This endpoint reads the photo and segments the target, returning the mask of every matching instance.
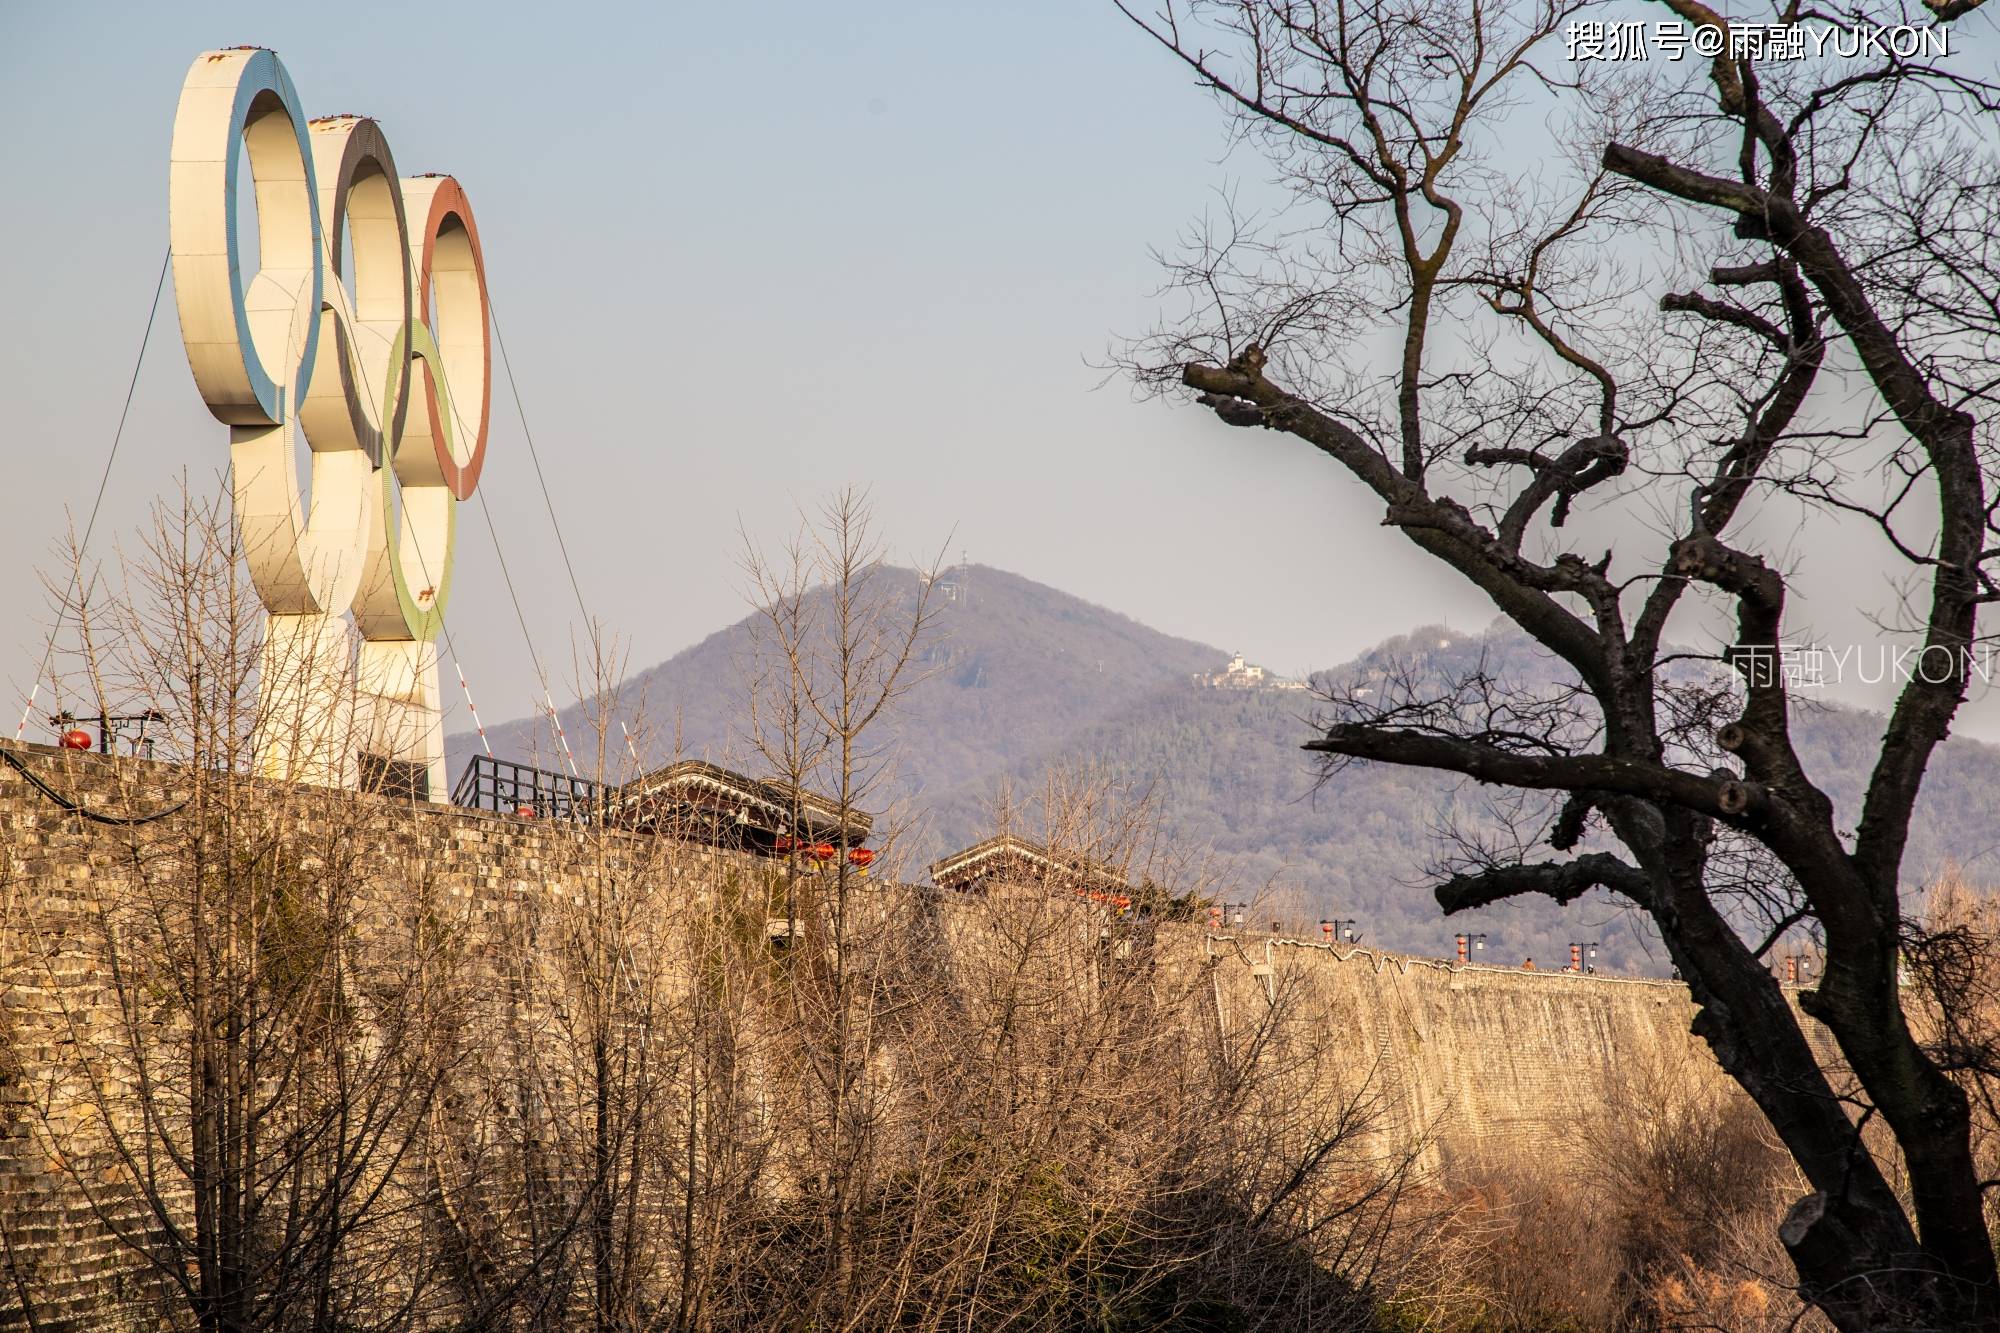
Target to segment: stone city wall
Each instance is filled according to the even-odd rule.
[[[101,822],[64,807],[64,801],[114,821],[166,810],[181,798],[189,772],[160,764],[10,744],[20,768],[0,762],[0,1241],[0,1328],[86,1329],[103,1302],[134,1294],[146,1279],[113,1231],[163,1225],[137,1201],[92,1196],[78,1184],[118,1174],[76,1154],[104,1100],[82,1095],[61,1072],[80,1031],[121,1021],[91,917],[143,879],[149,826]],[[1210,968],[1220,1031],[1236,1031],[1280,987],[1308,986],[1328,1017],[1333,1058],[1316,1071],[1330,1094],[1368,1087],[1382,1096],[1394,1132],[1422,1143],[1422,1160],[1434,1169],[1548,1152],[1605,1105],[1605,1089],[1632,1069],[1669,1067],[1720,1088],[1725,1079],[1688,1028],[1695,1011],[1679,983],[1470,966],[1263,936],[1211,936],[1196,926],[1162,927],[1157,947],[1180,965]],[[524,819],[367,797],[322,798],[263,784],[302,839],[310,841],[318,820],[385,889],[414,885],[463,920],[497,972],[533,949],[539,905],[573,891],[580,867],[574,830]],[[691,857],[711,881],[756,866],[743,855],[699,849]],[[646,840],[621,835],[599,840],[593,855],[644,859]]]

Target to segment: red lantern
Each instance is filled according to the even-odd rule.
[[[780,854],[789,853],[793,847],[793,839],[788,835],[779,835],[774,838],[774,851]]]
[[[819,843],[812,846],[811,853],[814,859],[824,862],[834,859],[838,850],[831,844]]]
[[[526,805],[517,806],[515,813],[518,817],[529,819],[533,819],[537,817],[537,813],[533,806]]]
[[[872,863],[875,856],[875,850],[863,847],[849,849],[848,856],[850,863],[858,867],[865,867]]]
[[[89,733],[81,729],[69,729],[64,732],[59,740],[61,748],[80,751],[87,751],[93,748],[93,741]]]

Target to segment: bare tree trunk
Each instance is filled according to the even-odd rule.
[[[1662,0],[1673,21],[1721,45],[1713,61],[1656,65],[1630,80],[1580,59],[1557,87],[1546,64],[1602,26],[1598,5],[1432,6],[1393,15],[1334,0],[1119,6],[1202,83],[1332,227],[1331,252],[1247,226],[1210,231],[1172,271],[1191,306],[1130,355],[1142,383],[1190,396],[1228,425],[1279,431],[1315,448],[1381,504],[1385,522],[1478,589],[1574,676],[1559,699],[1465,673],[1374,692],[1335,684],[1310,749],[1327,758],[1441,769],[1526,795],[1509,836],[1453,854],[1436,892],[1447,913],[1536,892],[1564,903],[1604,890],[1648,913],[1702,1008],[1697,1029],[1770,1120],[1811,1185],[1780,1230],[1806,1292],[1843,1328],[2000,1325],[2000,1275],[1971,1147],[1967,1096],[1906,1019],[1898,979],[1901,862],[1924,770],[1965,697],[1980,605],[1995,598],[1991,452],[1980,443],[2000,277],[2000,192],[1983,142],[1943,129],[1954,114],[1991,124],[1991,89],[1947,65],[1884,55],[1862,66],[1754,61],[1707,5]],[[1801,505],[1818,528],[1845,514],[1871,525],[1926,598],[1907,631],[1927,669],[1902,683],[1858,811],[1840,812],[1806,770],[1789,730],[1797,699],[1782,669],[1791,581],[1759,547],[1751,521],[1773,496]],[[1825,974],[1799,1005],[1831,1031],[1860,1085],[1856,1100],[1836,1098],[1763,955],[1791,929],[1825,942]],[[1499,185],[1489,146],[1518,129],[1514,91],[1533,87],[1582,151],[1538,166],[1527,189]],[[1678,674],[1670,628],[1689,634],[1702,598],[1735,617],[1734,639],[1699,682]],[[1643,257],[1699,253],[1687,290],[1663,290]],[[1401,344],[1379,381],[1354,363],[1376,325]],[[1879,1159],[1849,1111],[1887,1124],[1901,1163]],[[1639,471],[1656,506],[1642,522],[1614,480]],[[1829,347],[1843,344],[1861,376],[1820,385]],[[1954,140],[1916,164],[1905,144]],[[1783,25],[1826,21],[1792,8]],[[1937,8],[1946,23],[1978,6]]]

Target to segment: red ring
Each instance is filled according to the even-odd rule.
[[[439,240],[449,224],[456,221],[453,231],[463,236],[478,297],[480,338],[478,411],[469,458],[462,466],[451,456],[434,386],[426,374],[425,396],[438,468],[444,483],[456,500],[469,499],[478,484],[487,444],[491,394],[492,335],[482,251],[474,215],[463,188],[452,177],[423,177],[408,184],[430,188],[430,207],[421,228],[422,244],[417,266],[416,285],[419,321],[431,322],[431,292]],[[462,379],[450,378],[454,356],[441,343],[440,348],[460,424],[465,421]]]

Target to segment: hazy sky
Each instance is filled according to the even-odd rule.
[[[775,542],[794,510],[847,480],[872,484],[886,532],[905,554],[949,547],[1290,672],[1329,664],[1427,619],[1483,626],[1492,608],[1379,528],[1379,511],[1297,441],[1222,428],[1203,412],[1134,401],[1089,364],[1154,315],[1152,246],[1164,246],[1233,179],[1257,188],[1261,164],[1226,154],[1220,114],[1156,48],[1095,0],[960,4],[695,6],[274,4],[56,5],[0,0],[0,84],[11,127],[0,139],[0,375],[10,476],[0,500],[0,678],[18,701],[39,657],[42,597],[35,579],[71,505],[82,521],[113,430],[165,248],[168,146],[177,92],[190,59],[211,46],[264,44],[282,55],[309,115],[361,112],[383,123],[402,171],[456,174],[477,210],[495,311],[590,609],[628,640],[634,666],[649,665],[744,614],[738,529]],[[227,466],[227,433],[202,407],[181,352],[169,281],[94,550],[108,554],[182,467],[210,480]],[[497,381],[485,493],[560,704],[576,614],[503,375]],[[488,721],[523,714],[540,692],[477,506],[462,508],[452,634]],[[1865,633],[1849,606],[1874,559],[1862,542],[1827,550],[1816,629]]]

